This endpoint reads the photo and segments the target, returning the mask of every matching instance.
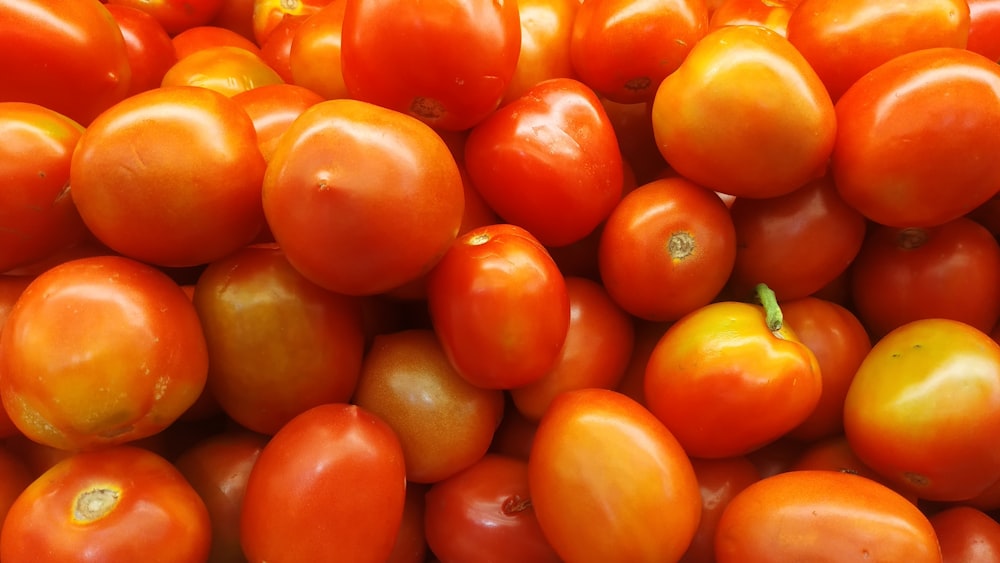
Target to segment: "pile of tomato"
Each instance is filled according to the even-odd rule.
[[[0,7],[0,561],[29,562],[577,562],[1000,561],[1000,0],[16,0]]]

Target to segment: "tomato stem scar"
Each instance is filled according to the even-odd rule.
[[[119,491],[107,488],[95,488],[84,492],[77,496],[73,516],[75,520],[84,523],[92,522],[100,519],[109,514],[119,502]]]
[[[778,332],[783,326],[783,315],[774,292],[765,283],[761,283],[756,286],[756,293],[760,304],[764,307],[766,323],[769,329],[773,332]]]

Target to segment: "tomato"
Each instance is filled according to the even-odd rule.
[[[212,25],[191,27],[172,37],[172,41],[177,59],[181,59],[204,48],[223,46],[230,46],[242,48],[259,55],[261,49],[249,39],[232,30]]]
[[[30,484],[11,506],[0,533],[0,558],[11,563],[37,561],[40,555],[49,560],[71,562],[104,561],[137,561],[149,558],[153,553],[158,561],[182,563],[208,560],[211,526],[205,504],[179,471],[165,459],[145,449],[129,446],[118,446],[97,451],[75,454],[59,462]]]
[[[86,225],[101,242],[124,255],[163,266],[190,266],[203,264],[226,255],[253,240],[263,225],[260,190],[265,167],[252,121],[237,104],[221,94],[205,88],[182,86],[158,88],[132,96],[100,116],[83,134],[72,157],[70,176],[73,199]]]
[[[715,563],[715,534],[720,517],[728,504],[735,495],[761,478],[755,465],[747,458],[742,456],[728,458],[712,459],[691,458],[691,461],[699,484],[702,501],[702,512],[697,531],[689,547],[680,560],[680,563]]]
[[[824,176],[782,196],[764,199],[736,198],[729,207],[736,233],[737,250],[729,287],[737,295],[750,295],[756,283],[766,283],[784,300],[799,299],[817,292],[845,272],[860,250],[866,234],[867,220],[841,199],[831,178]]]
[[[473,185],[490,207],[507,222],[523,227],[548,246],[562,246],[580,240],[595,229],[608,215],[621,197],[623,178],[622,160],[614,130],[596,95],[587,86],[575,80],[566,78],[548,80],[534,86],[521,96],[491,114],[472,129],[466,141],[464,155],[466,168]]]
[[[528,461],[528,479],[532,505],[545,537],[563,560],[584,562],[615,561],[676,561],[684,553],[695,534],[701,514],[702,502],[696,477],[689,458],[668,429],[638,403],[617,392],[603,389],[583,389],[564,392],[555,398],[541,420]]]
[[[198,280],[193,300],[204,330],[210,360],[208,386],[225,412],[244,427],[265,434],[272,434],[296,415],[314,406],[332,402],[348,402],[360,376],[364,347],[364,335],[360,307],[356,300],[323,289],[310,282],[291,266],[280,249],[271,247],[247,247],[209,265]]]
[[[119,256],[75,259],[55,267],[35,278],[16,302],[0,335],[0,393],[7,413],[23,433],[41,443],[65,449],[75,449],[111,445],[155,434],[169,425],[195,401],[205,385],[208,361],[204,336],[192,303],[174,281],[151,267]]]
[[[968,6],[970,11],[968,36],[966,48],[971,51],[978,53],[992,60],[1000,62],[1000,3],[993,0],[968,0]]]
[[[1000,188],[1000,163],[992,157],[1000,150],[1000,105],[995,102],[1000,86],[1000,69],[995,62],[963,49],[942,47],[917,51],[901,55],[873,69],[852,85],[836,103],[838,127],[831,163],[834,181],[843,200],[875,222],[896,227],[924,227],[940,225],[971,211],[994,196]]]
[[[665,159],[680,175],[713,190],[739,197],[771,197],[789,193],[822,174],[833,147],[837,129],[837,121],[833,104],[823,84],[804,58],[784,37],[767,28],[754,25],[725,26],[706,34],[692,49],[678,69],[661,81],[652,105],[652,119],[656,141]]]
[[[651,102],[662,80],[677,69],[692,48],[705,34],[708,24],[708,10],[703,0],[652,0],[638,3],[627,0],[607,0],[599,2],[582,2],[573,23],[570,45],[571,66],[579,78],[603,96],[620,103]]]
[[[262,46],[273,32],[280,26],[282,21],[286,18],[306,17],[317,12],[323,7],[331,3],[331,0],[253,0],[252,18],[253,36],[257,45]]]
[[[489,452],[519,459],[528,460],[537,427],[539,421],[528,419],[518,410],[510,397],[510,393],[505,393],[505,405],[504,414],[494,434],[493,440],[490,446]]]
[[[805,445],[800,453],[784,471],[817,470],[837,471],[859,475],[881,483],[895,490],[916,505],[919,501],[917,496],[908,491],[902,491],[880,474],[860,460],[851,447],[845,435],[837,434],[832,436],[819,439]]]
[[[380,293],[414,280],[429,271],[456,237],[463,213],[463,189],[460,171],[445,142],[427,125],[405,114],[356,100],[328,100],[314,105],[301,114],[283,135],[272,156],[263,185],[264,211],[276,241],[282,246],[290,262],[310,280],[333,291],[355,295]]]
[[[124,5],[110,4],[105,6],[114,18],[125,40],[131,75],[128,96],[160,86],[164,75],[178,58],[171,38],[156,18],[141,9]]]
[[[963,0],[913,0],[872,2],[864,0],[802,0],[792,13],[787,23],[787,38],[800,51],[823,81],[832,99],[838,100],[850,86],[869,71],[897,56],[922,49],[938,47],[965,48],[969,33],[970,21],[970,6]]]
[[[601,101],[615,131],[626,168],[634,173],[636,183],[622,190],[624,195],[636,187],[664,177],[667,166],[656,143],[650,113],[651,104],[647,103],[621,104],[602,97]]]
[[[281,137],[295,119],[307,109],[324,100],[320,95],[306,88],[292,84],[276,83],[257,87],[237,94],[232,97],[247,113],[253,122],[260,150],[266,161],[269,161],[274,152]]]
[[[255,0],[222,0],[222,4],[208,25],[215,26],[231,30],[251,41],[255,41],[254,30],[254,8]]]
[[[570,389],[593,387],[615,389],[623,376],[631,357],[634,341],[634,326],[632,318],[615,303],[599,283],[579,277],[567,277],[565,281],[570,305],[570,325],[560,355],[554,368],[538,380],[510,391],[515,407],[530,419],[539,420],[555,396]]]
[[[167,33],[172,36],[192,27],[208,24],[222,7],[224,0],[106,0],[107,4],[133,7],[145,11],[156,19]]]
[[[3,521],[16,500],[32,482],[36,478],[24,460],[13,450],[4,445],[0,449],[0,523]]]
[[[671,325],[651,353],[645,375],[645,397],[649,410],[669,428],[688,454],[696,457],[719,458],[746,454],[780,437],[803,422],[816,406],[821,396],[822,380],[816,356],[797,337],[787,323],[782,324],[776,303],[764,297],[765,307],[743,302],[721,301],[699,308]]]
[[[983,227],[966,218],[959,218],[942,225],[930,228],[894,228],[882,226],[874,227],[852,266],[850,284],[856,313],[874,338],[879,338],[894,328],[916,319],[937,317],[958,320],[969,324],[984,332],[990,332],[1000,319],[1000,246],[992,235]]]
[[[1000,563],[1000,523],[978,509],[961,505],[945,509],[930,516],[930,520],[938,537],[942,552],[944,563],[955,563],[973,561],[984,563]]]
[[[598,252],[600,277],[611,298],[625,310],[639,318],[656,321],[673,321],[712,301],[725,285],[731,274],[737,250],[735,231],[730,213],[718,196],[711,191],[682,178],[665,178],[640,186],[625,196],[611,213],[603,227]]]
[[[809,561],[830,563],[856,560],[921,562],[938,563],[943,560],[934,530],[927,518],[916,506],[890,488],[867,478],[847,473],[821,470],[787,472],[763,479],[749,486],[732,498],[719,520],[715,544],[717,563],[754,563],[772,561]]]
[[[321,8],[301,22],[291,40],[288,56],[288,63],[292,82],[312,90],[326,99],[345,98],[349,97],[341,69],[341,40],[346,1],[336,0]]]
[[[447,130],[469,129],[497,108],[512,77],[517,63],[520,44],[520,22],[517,2],[494,2],[490,0],[445,0],[416,4],[407,0],[343,0],[347,2],[343,23],[341,68],[348,92],[355,98],[387,107],[413,116],[436,128]]]
[[[244,496],[240,528],[242,547],[249,561],[326,561],[385,562],[392,551],[402,518],[405,499],[405,471],[401,446],[392,429],[378,417],[357,406],[333,403],[315,407],[290,420],[264,447],[250,472]]]
[[[871,340],[864,326],[851,310],[831,301],[813,297],[783,302],[781,306],[785,322],[794,330],[796,335],[816,356],[822,379],[822,389],[819,402],[807,418],[787,435],[805,441],[811,441],[839,434],[843,431],[843,404],[850,384],[858,368],[871,349]]]
[[[426,486],[413,483],[407,483],[402,519],[393,549],[386,563],[426,563],[428,550],[426,539],[424,518],[426,502],[425,503]]]
[[[634,323],[635,331],[634,344],[627,368],[616,390],[626,395],[645,406],[645,393],[644,386],[646,366],[654,348],[664,334],[670,323],[657,323],[638,320]]]
[[[283,80],[289,82],[293,80],[290,67],[290,52],[293,39],[302,23],[310,16],[286,16],[275,28],[261,45],[260,50],[261,57],[270,68]]]
[[[4,180],[0,195],[0,272],[43,260],[85,238],[85,229],[70,195],[70,164],[73,152],[84,129],[68,117],[36,104],[23,102],[0,102],[0,175]]]
[[[126,97],[129,90],[131,75],[127,46],[118,25],[105,7],[97,0],[80,0],[72,2],[61,0],[21,0],[0,4],[0,52],[5,53],[0,63],[0,72],[5,78],[0,84],[0,102],[16,101],[34,103],[64,115],[84,126],[88,125],[98,114]]]
[[[529,89],[540,82],[554,78],[574,78],[574,73],[570,57],[570,42],[575,15],[582,4],[579,0],[517,0],[520,26],[520,47],[515,69],[504,93],[502,103],[506,103],[520,97]]]
[[[720,27],[730,25],[760,25],[768,28],[783,36],[787,36],[787,25],[792,13],[801,0],[723,0],[711,14],[708,29],[713,30]]]
[[[284,83],[283,79],[261,56],[241,47],[224,45],[202,48],[177,61],[163,76],[162,87],[193,86],[209,89],[230,97],[264,85]]]
[[[433,331],[425,329],[413,329],[395,333],[376,336],[365,358],[360,377],[352,402],[378,416],[393,428],[403,447],[408,482],[425,483],[438,482],[472,465],[488,451],[496,428],[504,413],[504,397],[501,391],[477,387],[466,381],[453,367]]]
[[[457,239],[431,273],[428,283],[428,306],[433,327],[449,359],[461,375],[475,386],[498,389],[512,389],[537,381],[556,366],[570,326],[570,305],[565,279],[547,251],[531,233],[515,225],[498,224],[471,230]]]
[[[892,331],[876,343],[859,368],[850,386],[844,405],[844,430],[851,446],[860,459],[901,490],[911,492],[922,499],[948,501],[968,499],[975,496],[1000,479],[1000,454],[992,447],[994,432],[1000,431],[1000,346],[986,334],[966,324],[947,319],[925,319],[911,322]]]

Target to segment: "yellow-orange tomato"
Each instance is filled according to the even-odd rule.
[[[261,56],[241,47],[223,45],[200,49],[177,61],[165,74],[162,81],[162,86],[196,86],[210,89],[225,95],[230,96],[265,85],[283,83],[281,76],[264,61]]]

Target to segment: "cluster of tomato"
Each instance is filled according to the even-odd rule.
[[[20,561],[529,562],[1000,561],[1000,329],[1000,1],[990,0],[20,0],[0,3],[0,560]]]

